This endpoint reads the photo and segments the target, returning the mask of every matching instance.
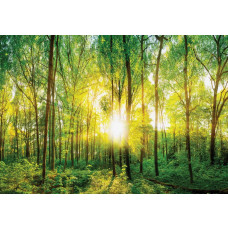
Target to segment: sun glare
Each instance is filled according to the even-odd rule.
[[[124,126],[122,122],[123,121],[117,120],[113,120],[111,123],[111,134],[112,134],[114,138],[119,138],[122,134],[123,136],[124,130]]]

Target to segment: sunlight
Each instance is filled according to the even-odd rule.
[[[165,115],[163,116],[164,120],[163,118],[164,124],[164,126],[163,125],[163,124],[160,119],[158,122],[158,130],[160,131],[164,128],[162,127],[165,127],[166,131],[170,126],[170,122],[166,117]],[[151,120],[150,124],[154,127],[152,128],[155,128],[155,112],[153,109],[149,114]]]
[[[123,121],[117,120],[119,119],[114,119],[111,123],[111,136],[112,134],[114,138],[119,138],[122,134],[123,136],[124,130],[124,126],[122,122]]]

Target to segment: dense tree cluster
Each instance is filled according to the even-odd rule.
[[[120,36],[109,35],[105,36],[59,36],[52,36],[0,36],[0,161],[16,161],[22,158],[33,160],[42,168],[44,181],[48,169],[55,170],[57,166],[78,168],[80,162],[84,162],[88,165],[95,161],[100,168],[108,168],[112,169],[113,176],[116,176],[116,167],[125,167],[128,179],[132,178],[131,164],[139,164],[138,173],[144,173],[144,160],[153,160],[153,169],[152,176],[160,174],[159,163],[164,160],[168,163],[176,160],[178,156],[183,156],[189,175],[189,182],[194,183],[193,161],[208,162],[212,165],[218,164],[227,165],[228,161],[228,129],[227,125],[228,117],[228,36],[221,35],[209,36],[124,35]]]

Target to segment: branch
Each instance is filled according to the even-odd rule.
[[[196,106],[191,109],[190,108],[190,112],[194,111],[197,107],[199,107],[198,103],[197,105],[194,105]]]
[[[228,73],[228,71],[224,71],[221,75],[222,75],[226,73]]]
[[[217,110],[216,110],[218,113],[218,108],[222,99],[222,95],[226,88],[228,83],[228,81],[227,81],[223,89],[220,93],[221,94],[220,97],[217,107]],[[226,91],[225,96],[224,94],[223,99],[226,95],[228,91]]]
[[[224,95],[222,104],[221,104],[220,108],[218,107],[216,108],[220,110],[217,112],[217,119],[220,117],[222,110],[225,104],[228,99],[228,96],[226,96],[228,92],[227,90],[225,94],[226,95]]]
[[[222,67],[220,75],[222,76],[223,72],[224,74],[223,70],[224,70],[226,65],[228,61],[228,57],[227,57]],[[226,72],[227,72],[227,71],[226,70]]]
[[[172,83],[169,83],[171,87],[178,96],[183,106],[185,106],[185,104],[181,96],[180,95],[171,84]]]
[[[30,101],[34,108],[35,108],[35,106],[33,102],[30,97],[26,94],[18,84],[13,78],[14,78],[9,71],[8,72],[11,77],[11,78],[15,84],[16,86],[19,90],[20,92],[21,90],[22,94],[24,94],[26,98]]]
[[[216,39],[215,35],[211,36],[213,37],[216,43],[218,43],[217,39]]]
[[[195,48],[193,48],[194,53],[196,58],[202,65],[208,73],[210,76],[212,80],[214,80],[210,72],[206,66],[200,59],[197,54]]]

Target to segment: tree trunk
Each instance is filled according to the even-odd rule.
[[[71,142],[71,165],[73,169],[74,165],[74,118],[72,117],[73,118],[71,122],[72,122],[72,124],[70,128]]]
[[[155,129],[154,146],[154,155],[155,171],[155,175],[157,176],[159,175],[158,164],[158,157],[157,153],[158,143],[158,106],[159,100],[158,89],[158,85],[159,69],[160,65],[161,53],[163,46],[163,42],[164,36],[160,36],[159,40],[160,44],[159,51],[157,58],[156,68],[155,81]]]
[[[93,159],[95,159],[96,145],[96,112],[95,114],[95,118],[94,131],[93,138],[94,136],[93,145]]]
[[[34,103],[35,113],[36,129],[36,133],[37,149],[37,163],[39,166],[40,160],[40,145],[39,141],[40,143],[39,136],[39,125],[38,118],[38,114],[37,101],[36,94],[34,91]]]
[[[55,115],[54,100],[54,92],[52,95],[52,132],[51,139],[52,155],[51,166],[51,170],[54,171],[55,167]]]
[[[55,159],[56,155],[55,146],[55,82],[57,69],[58,59],[58,35],[57,37],[57,42],[56,55],[56,59],[54,75],[53,79],[52,88],[52,141],[51,139],[52,143],[52,157],[51,166],[51,170],[54,171],[55,167]]]
[[[58,105],[58,109],[59,123],[59,157],[60,163],[61,165],[61,161],[62,147],[62,133],[61,120],[59,107]]]
[[[111,75],[112,95],[111,101],[112,117],[112,122],[113,120],[113,112],[114,106],[113,108],[114,102],[114,84],[113,71],[112,54],[113,38],[112,34],[110,37],[110,43],[111,59]],[[111,150],[112,162],[113,176],[116,176],[115,163],[114,145],[113,133],[112,131],[111,138]]]
[[[2,158],[4,161],[5,157],[5,137],[6,129],[5,129],[3,134],[2,147]]]
[[[187,70],[188,52],[188,48],[187,37],[185,34],[184,38],[185,42],[185,56],[184,73],[184,85],[185,91],[186,109],[186,148],[188,155],[188,163],[190,178],[190,183],[193,183],[193,177],[191,161],[191,156],[190,139],[190,130],[189,126],[190,118],[190,94],[188,86],[188,75]]]
[[[211,165],[215,164],[214,163],[215,151],[215,146],[216,132],[217,120],[216,116],[217,100],[218,85],[219,83],[217,77],[216,80],[214,91],[213,101],[212,112],[211,133],[210,150],[210,157]]]
[[[83,133],[84,128],[83,123],[83,116],[81,112],[81,128],[80,133],[81,131],[81,138],[80,136],[81,140],[81,144],[80,151],[82,151],[83,155],[84,155],[83,151],[84,153],[84,143],[83,145],[84,141],[83,143],[84,137],[84,133],[83,135],[84,131]],[[80,156],[82,156],[81,154]]]
[[[49,149],[48,147],[49,150],[48,163],[50,167],[51,161],[52,148],[51,145],[51,137],[52,139],[51,135],[52,131],[51,130],[51,110],[50,108],[49,115],[49,121],[48,128],[49,128],[48,132],[49,142],[48,140],[49,145]]]
[[[119,163],[121,169],[122,167],[122,154],[121,139],[121,135],[120,133],[119,142]],[[119,82],[119,121],[121,121],[121,94],[120,79]]]
[[[71,165],[73,169],[74,165],[74,155],[73,151],[74,145],[74,135],[72,131],[71,136]]]
[[[125,150],[126,166],[126,172],[129,179],[131,179],[130,165],[129,152],[130,148],[129,147],[129,141],[128,143],[129,137],[130,123],[131,107],[132,103],[131,84],[131,74],[130,57],[128,48],[128,44],[126,40],[126,35],[123,35],[123,39],[125,58],[125,62],[127,71],[128,85],[127,97],[128,97],[127,101],[127,105],[126,109],[127,113],[126,124],[126,135]]]
[[[86,165],[88,165],[89,150],[89,117],[88,119],[89,112],[87,115],[87,126],[86,131],[87,129],[86,134]]]
[[[144,96],[144,60],[143,56],[144,52],[144,45],[143,47],[144,39],[144,35],[142,35],[141,38],[141,62],[142,66],[141,75],[141,79],[142,95],[142,137],[141,142],[142,140],[142,145],[140,157],[140,173],[143,173],[143,159],[145,152],[145,121],[145,113]]]
[[[48,124],[49,111],[50,107],[51,88],[51,86],[53,78],[53,60],[54,42],[55,36],[53,35],[51,35],[50,46],[49,61],[49,65],[48,82],[47,95],[46,108],[45,123],[44,140],[43,158],[43,173],[42,171],[43,182],[44,182],[46,174],[46,160],[47,142]]]
[[[165,142],[166,154],[166,159],[168,162],[168,145],[166,131],[164,127]]]
[[[79,122],[77,117],[77,121],[75,122],[77,122],[76,133],[76,140],[75,138],[76,142],[75,147],[76,153],[76,157],[77,163],[78,165],[79,155]]]
[[[15,131],[16,141],[17,155],[17,159],[19,159],[19,146],[18,131],[18,107],[16,107],[16,114],[15,127]]]
[[[30,149],[29,146],[30,148],[29,141],[29,125],[28,127],[29,123],[28,125],[29,120],[27,120],[26,110],[25,112],[25,133],[26,147],[26,154],[25,154],[27,159],[31,158],[30,157]]]

